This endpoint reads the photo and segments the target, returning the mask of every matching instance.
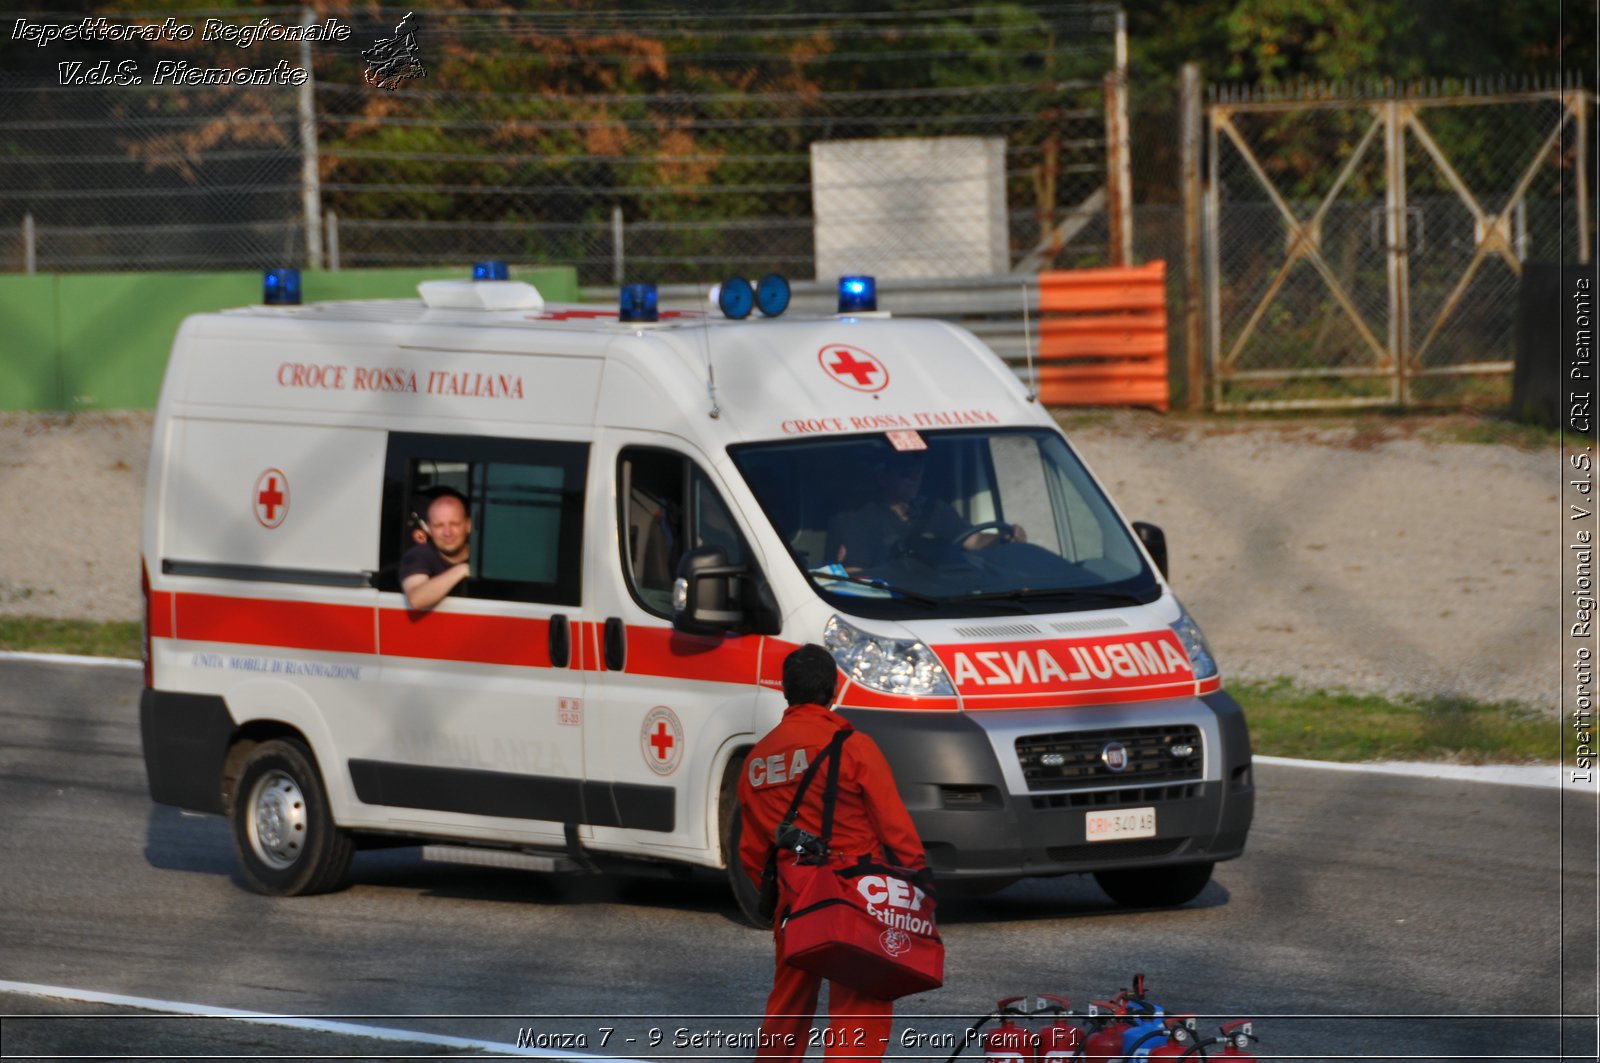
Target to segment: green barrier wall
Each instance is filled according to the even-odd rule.
[[[174,333],[185,316],[260,302],[263,278],[260,272],[162,273],[0,275],[0,410],[58,410],[71,411],[150,408],[155,405]],[[470,276],[468,268],[312,271],[302,273],[302,295],[306,302],[347,299],[414,298],[419,281]],[[571,267],[512,269],[511,278],[532,282],[550,302],[578,302],[577,272]]]

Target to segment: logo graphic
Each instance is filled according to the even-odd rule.
[[[1121,773],[1128,767],[1129,761],[1128,749],[1119,741],[1110,741],[1100,751],[1100,759],[1109,771],[1116,773]]]
[[[368,84],[393,91],[401,82],[411,79],[426,77],[417,40],[414,13],[408,12],[395,29],[393,37],[380,39],[361,53],[367,64],[363,77]]]
[[[819,362],[834,380],[854,390],[870,393],[882,391],[889,382],[888,370],[878,358],[861,348],[838,344],[830,344],[821,349],[818,356]]]
[[[664,706],[656,706],[646,714],[641,730],[641,753],[647,765],[658,775],[669,775],[675,771],[682,759],[683,743],[682,725],[673,710]]]
[[[289,505],[289,487],[286,475],[276,468],[269,468],[261,473],[256,482],[254,492],[254,515],[262,526],[271,529],[280,526],[287,516]]]
[[[910,949],[912,943],[910,937],[905,932],[895,929],[887,929],[880,934],[880,946],[887,955],[898,956]]]

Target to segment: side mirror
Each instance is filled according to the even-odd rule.
[[[705,546],[686,553],[679,562],[673,593],[673,627],[679,631],[699,635],[721,635],[730,631],[775,634],[781,630],[781,622],[774,597],[766,581],[748,567],[729,564],[726,549],[716,546]]]
[[[1164,532],[1159,526],[1146,522],[1133,522],[1132,527],[1141,542],[1147,550],[1164,578],[1168,577],[1168,553]]]

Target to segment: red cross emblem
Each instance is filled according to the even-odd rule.
[[[275,528],[282,524],[287,515],[289,506],[289,487],[286,475],[278,469],[270,468],[261,473],[256,482],[254,492],[254,513],[259,523],[266,528]]]
[[[656,706],[646,714],[641,729],[641,754],[652,771],[659,775],[669,775],[675,771],[682,759],[683,743],[682,725],[673,710],[664,706]]]
[[[834,380],[852,389],[869,393],[883,390],[889,382],[888,370],[878,358],[863,349],[846,345],[833,344],[823,347],[819,352],[818,361]]]
[[[658,760],[664,761],[668,758],[668,754],[675,744],[675,738],[668,733],[666,721],[657,721],[656,731],[649,739],[650,744],[654,747]]]

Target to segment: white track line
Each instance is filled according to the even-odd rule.
[[[110,658],[65,654],[38,653],[15,651],[0,651],[0,661],[13,660],[60,664],[109,667],[142,668],[142,661],[122,658]]]
[[[1461,765],[1426,762],[1378,762],[1356,763],[1332,762],[1265,756],[1255,756],[1254,761],[1261,764],[1438,779],[1550,788],[1563,787],[1581,792],[1597,792],[1595,782],[1572,781],[1572,772],[1559,765]],[[0,662],[11,660],[73,665],[142,668],[142,662],[123,659],[71,655],[0,651]]]
[[[1257,755],[1252,760],[1257,764],[1402,776],[1548,788],[1565,787],[1570,790],[1594,793],[1596,774],[1588,773],[1591,781],[1573,781],[1573,772],[1558,764],[1516,765],[1467,765],[1427,762],[1373,762],[1359,763],[1331,762]]]
[[[108,1005],[152,1012],[234,1020],[254,1024],[372,1039],[417,1044],[496,1055],[508,1055],[554,1059],[604,1060],[608,1063],[643,1063],[629,1058],[550,1049],[529,1048],[477,1039],[303,1017],[296,1017],[66,988],[0,980],[0,992],[58,1000]]]

